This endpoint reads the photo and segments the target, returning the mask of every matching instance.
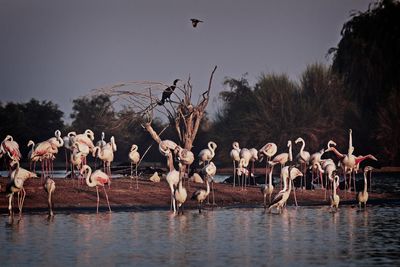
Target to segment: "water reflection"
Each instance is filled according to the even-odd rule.
[[[0,217],[4,229],[0,233],[2,266],[13,265],[28,265],[33,261],[38,265],[64,266],[123,265],[154,266],[188,265],[195,266],[211,265],[215,266],[304,265],[326,265],[353,266],[382,264],[399,265],[400,234],[398,230],[398,216],[400,206],[370,206],[365,210],[360,211],[355,207],[342,206],[337,213],[331,213],[327,207],[289,207],[280,215],[265,213],[263,209],[234,209],[208,210],[200,214],[196,211],[187,211],[181,216],[176,216],[166,211],[101,213],[59,214],[51,218],[41,214],[28,215],[12,218],[8,216]]]

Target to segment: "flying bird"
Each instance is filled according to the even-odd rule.
[[[191,19],[190,19],[192,23],[192,25],[195,29],[196,28],[198,23],[200,23],[204,22],[198,19],[193,18]]]

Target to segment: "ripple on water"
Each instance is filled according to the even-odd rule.
[[[110,265],[170,266],[177,265],[203,266],[210,263],[214,266],[228,266],[291,265],[306,266],[315,265],[356,266],[395,265],[399,265],[400,235],[398,228],[398,215],[400,206],[371,206],[365,211],[358,212],[355,208],[342,206],[337,213],[329,213],[327,207],[289,207],[280,215],[264,213],[264,209],[218,209],[214,211],[208,210],[200,214],[196,210],[188,211],[182,216],[174,216],[165,211],[127,212],[102,213],[97,215],[92,213],[58,214],[50,220],[43,214],[25,215],[19,220],[10,221],[7,216],[0,217],[3,228],[0,235],[2,265],[28,265],[32,262],[54,266],[77,265],[77,266]]]

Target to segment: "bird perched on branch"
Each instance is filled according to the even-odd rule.
[[[195,29],[196,28],[198,23],[200,23],[204,22],[198,19],[193,18],[191,19],[190,19],[192,23],[192,25]]]
[[[181,80],[180,79],[176,79],[175,81],[174,79],[173,85],[170,86],[164,90],[162,94],[162,98],[158,103],[158,105],[164,105],[164,104],[167,98],[168,99],[170,100],[170,96],[171,96],[176,87],[177,82]]]

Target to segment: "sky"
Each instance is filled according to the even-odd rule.
[[[226,77],[240,78],[246,73],[252,85],[262,73],[287,73],[292,80],[297,80],[308,64],[318,62],[330,65],[331,61],[326,55],[328,49],[337,45],[340,39],[340,31],[352,10],[365,11],[371,1],[359,0],[161,0],[36,0],[0,0],[0,80],[1,102],[25,102],[33,98],[40,100],[50,100],[59,105],[67,121],[71,112],[74,99],[87,95],[94,89],[126,81],[158,81],[168,85],[176,78],[187,80],[190,74],[195,93],[199,94],[205,90],[213,67],[217,64],[208,111],[213,114],[219,106],[218,93],[224,90],[223,82]],[[197,18],[205,21],[196,28],[191,27],[190,18]]]

